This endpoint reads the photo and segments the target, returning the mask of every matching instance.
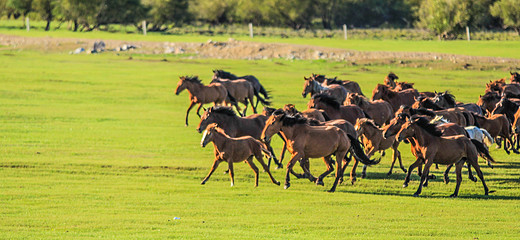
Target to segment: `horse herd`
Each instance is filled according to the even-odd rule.
[[[367,166],[378,164],[381,159],[369,159],[378,151],[383,157],[386,149],[392,149],[392,162],[388,175],[392,173],[395,162],[399,160],[400,168],[406,175],[403,187],[407,187],[413,170],[417,168],[421,181],[414,196],[418,196],[433,176],[428,173],[432,164],[448,165],[444,175],[444,182],[449,183],[448,172],[455,165],[456,187],[451,197],[457,197],[462,177],[462,167],[467,164],[469,179],[476,182],[472,167],[481,181],[486,195],[490,192],[486,184],[478,160],[480,155],[492,169],[495,161],[489,154],[488,146],[495,142],[508,153],[519,153],[520,115],[520,74],[511,72],[510,83],[506,83],[506,78],[489,82],[477,103],[463,103],[455,101],[455,97],[448,92],[418,92],[413,83],[399,82],[397,74],[389,73],[383,83],[376,86],[369,100],[356,82],[313,74],[305,80],[302,97],[311,96],[306,110],[298,111],[293,104],[287,104],[281,109],[270,108],[269,94],[253,75],[239,77],[223,70],[214,70],[213,81],[206,86],[196,77],[182,76],[177,84],[176,95],[187,88],[191,102],[186,113],[186,127],[191,108],[198,103],[197,115],[201,118],[196,131],[203,134],[201,144],[204,148],[209,142],[213,142],[215,159],[209,173],[200,184],[205,184],[220,163],[227,162],[232,187],[234,183],[233,163],[245,161],[255,172],[255,186],[258,185],[258,169],[252,159],[257,159],[274,184],[281,185],[273,177],[270,171],[271,160],[281,169],[286,149],[292,155],[287,164],[284,187],[290,188],[290,175],[300,178],[306,178],[318,185],[324,185],[323,179],[336,168],[335,179],[329,191],[334,192],[338,184],[342,182],[345,169],[353,161],[349,179],[353,185],[356,180],[356,169],[359,162],[364,164],[361,177],[366,177]],[[401,142],[410,143],[412,153],[417,160],[406,169],[403,165],[398,147]],[[311,174],[309,158],[323,158],[327,170],[316,178]],[[284,143],[279,159],[275,155],[269,141],[277,134]],[[200,110],[206,102],[215,104],[200,115]],[[293,168],[298,161],[304,173],[296,173]],[[245,116],[249,103],[255,114]],[[264,105],[262,113],[256,113],[259,102]],[[245,105],[243,112],[237,103]],[[263,159],[265,154],[269,159],[267,164]]]

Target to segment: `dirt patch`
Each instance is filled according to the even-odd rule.
[[[255,60],[263,59],[314,60],[319,59],[337,61],[347,61],[353,64],[379,63],[384,64],[392,64],[415,67],[423,67],[438,63],[448,63],[462,69],[507,68],[520,65],[520,60],[508,58],[471,56],[422,52],[398,52],[376,51],[360,51],[292,44],[247,42],[230,39],[228,41],[222,42],[209,41],[205,43],[186,43],[104,40],[107,50],[113,50],[125,45],[133,45],[137,47],[133,52],[148,54],[186,54],[186,58],[238,59]],[[4,45],[1,49],[29,49],[47,52],[71,52],[75,49],[81,47],[87,50],[92,47],[96,39],[81,39],[40,37],[36,38],[6,35],[0,34],[0,45]]]

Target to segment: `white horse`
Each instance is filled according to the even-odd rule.
[[[494,143],[494,141],[490,134],[485,129],[479,128],[475,126],[467,126],[469,127],[465,127],[465,129],[469,135],[470,139],[474,139],[488,146],[489,146]]]

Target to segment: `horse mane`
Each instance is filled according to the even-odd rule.
[[[416,124],[430,134],[438,137],[442,136],[442,132],[435,127],[438,125],[430,123],[430,122],[427,118],[415,116],[411,118],[411,121]]]
[[[370,126],[375,127],[373,128],[379,129],[379,128],[376,123],[375,123],[373,119],[365,118],[360,118],[359,120],[361,124],[365,123]]]
[[[265,106],[263,109],[263,111],[267,113],[267,115],[272,115],[277,109],[270,107]]]
[[[387,75],[387,78],[392,79],[399,79],[399,78],[395,73],[391,72]]]
[[[214,106],[210,108],[212,113],[225,114],[223,115],[233,116],[237,116],[235,111],[230,107],[222,106]]]
[[[435,103],[429,98],[427,97],[420,96],[417,99],[424,108],[436,110],[442,110],[445,109],[441,107]]]
[[[332,97],[324,93],[322,93],[314,96],[313,97],[314,100],[318,100],[321,102],[325,103],[325,104],[330,106],[334,108],[335,109],[340,109],[340,103],[338,102]]]
[[[446,92],[439,94],[439,96],[442,95],[449,105],[456,105],[455,96],[448,91],[444,91]]]
[[[231,79],[233,77],[237,78],[236,77],[235,75],[229,72],[227,72],[221,69],[217,69],[212,71],[216,74],[217,77],[227,79]]]
[[[282,121],[282,125],[285,126],[292,126],[296,124],[306,124],[307,122],[307,118],[302,117],[298,115],[292,116],[290,116],[286,114],[283,115],[285,116],[281,119]]]
[[[400,85],[403,90],[405,90],[404,86],[405,87],[407,88],[405,89],[412,88],[413,88],[414,83],[406,82],[396,82],[396,85]]]
[[[184,78],[184,81],[186,81],[198,84],[202,84],[202,81],[197,77],[199,76],[185,76],[180,78]]]
[[[337,84],[341,85],[343,82],[341,80],[337,80],[337,78],[325,78],[326,83],[329,85],[333,84]]]

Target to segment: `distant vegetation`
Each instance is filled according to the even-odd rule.
[[[51,23],[55,21],[69,23],[71,31],[109,30],[110,24],[132,25],[141,30],[143,20],[147,20],[147,31],[171,31],[183,33],[182,26],[193,25],[230,26],[252,22],[255,26],[291,28],[297,30],[309,31],[314,34],[319,31],[337,29],[346,23],[350,29],[369,28],[414,28],[427,30],[428,37],[419,37],[425,39],[435,36],[441,39],[453,39],[460,38],[467,25],[473,30],[497,31],[508,29],[520,34],[520,5],[517,0],[369,0],[365,1],[353,0],[195,0],[95,0],[89,1],[75,0],[0,0],[0,19],[21,19],[25,16],[46,21],[46,30],[52,30]],[[336,34],[332,31],[329,35]]]

